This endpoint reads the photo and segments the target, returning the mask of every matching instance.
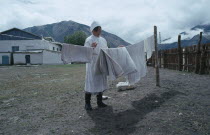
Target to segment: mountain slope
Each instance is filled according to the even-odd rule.
[[[188,46],[197,45],[199,41],[199,35],[197,35],[192,38],[193,39],[187,40],[181,40],[181,46],[184,47]],[[178,43],[177,42],[173,42],[173,43],[164,44],[158,45],[158,48],[161,49],[166,49],[177,48],[178,47]],[[202,39],[201,44],[210,43],[210,40],[204,37],[202,37]]]
[[[72,21],[63,21],[61,22],[50,24],[40,26],[36,26],[23,29],[24,30],[28,32],[35,33],[33,34],[39,35],[45,37],[53,37],[55,41],[62,42],[64,42],[64,36],[73,34],[76,31],[81,31],[85,32],[88,37],[91,34],[89,28],[89,26]],[[110,45],[112,47],[116,47],[119,45],[128,45],[130,44],[119,37],[113,34],[109,33],[103,30],[102,35],[107,41],[109,46]]]
[[[210,24],[206,24],[204,25],[198,25],[192,28],[187,32],[183,32],[179,34],[183,37],[184,37],[188,36],[188,38],[186,38],[181,41],[181,45],[182,47],[194,45],[197,45],[199,40],[199,34],[195,35],[192,37],[189,36],[193,33],[199,33],[199,31],[203,31],[202,42],[201,42],[202,44],[209,43],[210,43]],[[177,48],[177,42],[172,42],[174,43],[164,43],[160,45],[159,44],[159,49],[164,49]],[[165,41],[170,40],[170,38],[166,39]]]

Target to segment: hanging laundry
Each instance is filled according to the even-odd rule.
[[[93,55],[94,49],[93,47],[86,47],[78,45],[66,44],[64,43],[62,47],[61,54],[61,60],[62,60],[64,64],[68,64],[72,62],[81,62],[90,63],[92,59]]]
[[[152,52],[155,51],[154,44],[154,35],[151,36],[144,40],[144,51],[145,51],[147,55],[147,59],[148,59],[152,56]]]
[[[146,75],[147,68],[146,65],[146,61],[144,49],[144,41],[142,41],[133,45],[126,46],[126,48],[130,56],[135,64],[137,71],[138,72],[134,72],[127,75],[126,78],[130,85],[132,85],[138,82],[139,80],[140,82],[140,79]]]
[[[117,48],[101,49],[99,56],[96,63],[95,69],[95,73],[98,74],[104,74],[108,76],[110,80],[114,80],[119,77],[127,75],[133,72],[137,72],[137,70],[135,64],[131,58],[126,48],[124,47],[119,47],[121,48]]]
[[[108,89],[107,79],[114,80],[121,76],[125,77],[129,85],[133,85],[138,82],[141,78],[145,76],[147,71],[146,62],[145,51],[147,55],[147,59],[151,57],[154,50],[154,36],[150,36],[145,40],[135,44],[124,47],[114,48],[108,48],[104,39],[100,37],[98,38],[92,36],[85,42],[85,46],[71,45],[67,44],[63,44],[62,53],[61,58],[65,64],[72,62],[86,62],[86,70],[89,71],[91,70],[91,73],[89,72],[86,73],[86,77],[87,79],[85,87],[85,91],[93,93],[100,92]],[[97,41],[98,44],[96,48],[91,47],[91,43]],[[93,76],[95,76],[93,82]],[[95,83],[89,83],[90,81]]]

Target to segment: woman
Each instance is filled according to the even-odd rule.
[[[85,91],[85,109],[88,110],[92,110],[92,107],[90,102],[91,100],[91,94],[96,94],[97,96],[97,103],[98,107],[106,107],[107,105],[102,102],[102,99],[103,91],[107,90],[108,88],[107,76],[102,74],[97,75],[95,74],[94,73],[94,66],[95,64],[101,48],[108,48],[107,43],[107,41],[102,37],[101,36],[101,25],[97,22],[94,21],[91,25],[90,30],[92,33],[92,35],[87,38],[84,46],[90,47],[94,47],[94,54],[91,63],[86,63],[86,72]]]

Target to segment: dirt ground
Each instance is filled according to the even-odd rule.
[[[103,94],[112,97],[104,102],[110,106],[102,109],[96,107],[96,97],[92,95],[92,101],[93,111],[87,112],[84,109],[84,91],[83,93],[85,74],[85,65],[76,65],[42,66],[34,66],[30,67],[18,66],[0,66],[0,135],[90,135],[210,135],[210,75],[196,75],[196,74],[164,69],[160,69],[160,77],[161,87],[155,87],[154,69],[150,67],[146,76],[137,84],[137,88],[133,90],[119,92],[115,87],[117,81],[123,80],[123,77],[114,82],[110,82],[110,89]]]

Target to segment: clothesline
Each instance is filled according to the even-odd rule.
[[[130,84],[134,84],[141,80],[140,79],[146,75],[147,67],[146,69],[146,64],[145,51],[147,55],[147,58],[150,58],[154,49],[154,36],[151,36],[146,39],[138,43],[124,47],[117,48],[113,48],[101,49],[100,53],[98,57],[97,62],[95,66],[95,73],[98,74],[105,74],[107,75],[109,79],[114,80],[121,76],[122,76],[126,77],[129,83]],[[92,47],[86,47],[77,45],[67,44],[63,44],[61,55],[61,58],[65,65],[66,64],[73,62],[83,62],[90,63],[93,57],[94,53],[94,48]]]

